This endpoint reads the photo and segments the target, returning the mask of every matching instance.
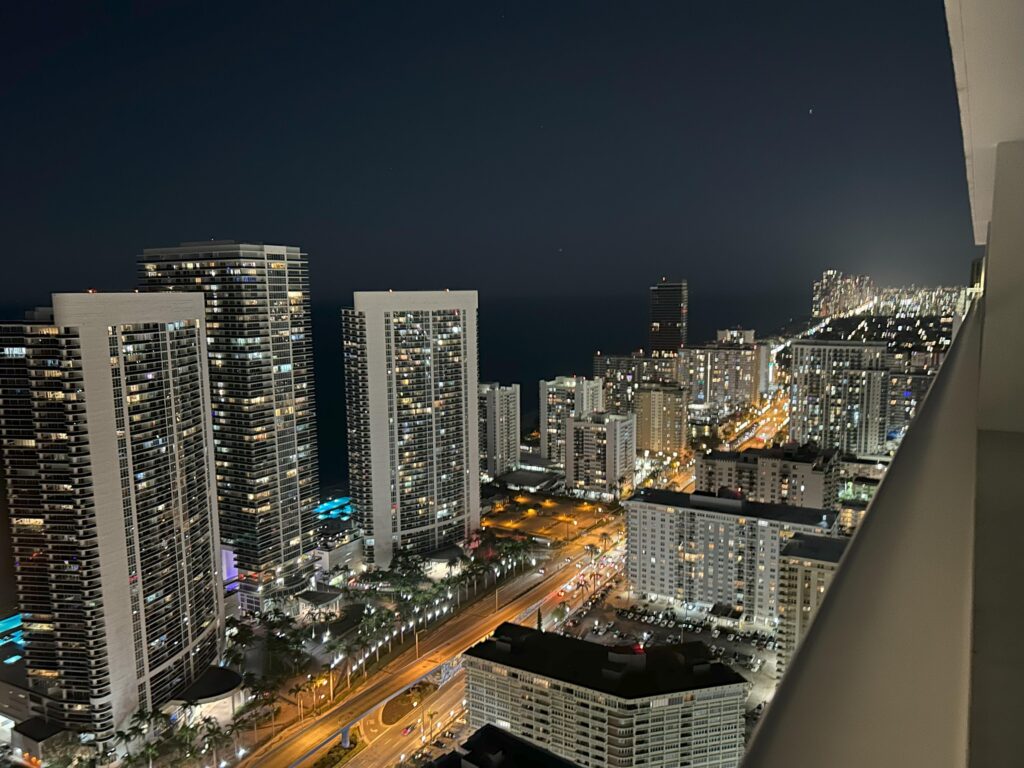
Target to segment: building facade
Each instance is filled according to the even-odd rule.
[[[723,413],[729,413],[756,403],[762,395],[761,386],[767,386],[768,348],[753,341],[753,332],[719,331],[717,340],[713,343],[688,348],[680,352],[678,381],[690,391],[691,400],[694,404],[705,405]]]
[[[637,391],[635,402],[635,410],[637,430],[637,450],[669,455],[682,453],[688,446],[687,418],[689,399],[687,390],[676,385],[663,385],[654,384],[641,386]]]
[[[650,287],[649,304],[649,349],[653,352],[675,352],[688,344],[688,284],[686,280],[672,280],[663,276],[656,285]]]
[[[656,352],[649,354],[638,352],[627,355],[607,355],[597,352],[593,359],[594,377],[602,379],[604,383],[604,410],[611,413],[623,414],[636,412],[636,394],[640,387],[649,384],[678,385],[679,379],[678,352]]]
[[[112,746],[115,732],[138,709],[155,710],[186,688],[220,658],[223,640],[223,607],[212,429],[203,298],[199,295],[83,294],[54,294],[52,310],[37,311],[29,320],[0,324],[0,444],[16,566],[18,601],[24,622],[24,653],[32,712],[61,727],[88,735],[102,751]]]
[[[222,545],[233,554],[238,575],[240,607],[244,610],[263,610],[274,597],[292,595],[307,587],[315,565],[311,554],[316,538],[315,508],[319,502],[318,455],[308,268],[308,257],[297,247],[216,241],[145,250],[138,262],[138,286],[145,291],[201,291],[205,296],[211,390]]]
[[[778,595],[781,549],[792,534],[834,535],[837,515],[832,511],[746,501],[697,493],[690,494],[644,488],[623,503],[627,511],[627,571],[633,591],[706,606],[723,605],[742,611],[742,622],[772,629],[778,616]]]
[[[845,452],[860,454],[880,454],[885,450],[889,356],[885,342],[850,342],[812,339],[801,339],[792,343],[792,363],[790,436],[797,443],[814,442],[823,448],[838,448]]]
[[[477,330],[477,295],[475,291],[439,291],[395,292],[355,292],[353,307],[342,311],[350,491],[357,519],[365,534],[366,559],[379,567],[388,567],[398,546],[422,554],[466,540],[480,520]]]
[[[520,388],[518,384],[503,386],[497,383],[480,383],[478,398],[480,452],[480,469],[483,476],[491,479],[516,469],[519,465],[521,424],[520,419]]]
[[[539,381],[539,413],[541,458],[558,467],[565,467],[567,450],[567,422],[570,416],[581,417],[604,410],[603,382],[600,378],[588,379],[581,377],[560,376],[550,381]]]
[[[918,370],[906,372],[891,371],[888,378],[887,428],[887,439],[897,441],[901,440],[928,392],[935,378],[934,372]]]
[[[466,694],[470,725],[477,728],[490,723],[586,768],[670,767],[733,768],[739,765],[743,750],[743,711],[749,685],[738,673],[711,659],[703,643],[650,647],[644,653],[618,652],[601,645],[508,623],[500,625],[493,636],[465,652]]]
[[[781,554],[779,597],[779,623],[777,637],[778,658],[777,667],[777,677],[781,678],[794,652],[805,635],[823,600],[849,540],[845,537],[827,537],[796,534],[785,545]]]
[[[792,444],[782,447],[751,449],[742,452],[728,451],[715,451],[697,454],[695,465],[695,487],[697,491],[716,494],[724,487],[752,501],[774,504],[784,504],[822,509],[835,509],[838,497],[840,469],[839,454],[835,449],[820,449],[812,444],[797,446]]]
[[[618,415],[599,412],[580,417],[569,416],[567,428],[569,444],[566,463],[566,489],[579,496],[607,499],[617,498],[630,492],[634,483],[636,460],[636,418],[634,414]]]

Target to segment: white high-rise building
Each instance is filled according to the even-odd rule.
[[[744,739],[743,713],[749,685],[742,676],[711,658],[707,647],[700,642],[646,648],[643,653],[626,651],[505,622],[496,629],[493,636],[465,651],[466,696],[470,725],[475,728],[490,723],[586,768],[678,768],[736,768],[742,759]]]
[[[837,516],[835,511],[753,502],[698,493],[690,494],[644,488],[623,503],[627,511],[627,572],[634,591],[707,606],[724,605],[741,610],[743,622],[773,628],[777,615],[781,547],[793,534],[834,535]]]
[[[482,474],[492,479],[517,468],[519,464],[520,448],[520,388],[518,384],[503,386],[497,383],[480,383],[479,388],[479,406],[480,469]]]
[[[566,486],[569,491],[582,496],[609,499],[618,498],[631,490],[634,482],[636,461],[636,414],[619,415],[597,412],[582,417],[570,416],[567,423]]]
[[[560,467],[565,467],[567,450],[567,421],[570,416],[582,417],[604,409],[604,384],[600,378],[588,379],[581,377],[560,376],[551,381],[539,381],[540,442],[541,457]]]
[[[845,452],[860,454],[881,454],[885,449],[889,372],[889,355],[885,342],[852,342],[810,339],[801,339],[792,343],[792,367],[790,436],[797,443],[813,442],[824,448],[838,448]]]
[[[223,640],[223,599],[203,297],[198,294],[162,295],[82,293],[54,295],[52,309],[34,311],[26,321],[0,324],[0,450],[16,565],[18,601],[24,621],[24,653],[32,709],[52,724],[87,735],[102,752],[113,745],[114,733],[138,710],[155,710],[183,691],[219,659]]]
[[[845,537],[827,537],[796,534],[787,542],[782,550],[779,593],[778,655],[777,676],[781,678],[794,652],[805,635],[825,596],[849,540]]]
[[[273,597],[293,594],[306,588],[313,570],[316,527],[315,509],[319,501],[318,453],[307,255],[297,247],[217,241],[145,250],[138,263],[139,287],[148,291],[201,291],[206,298],[206,318],[222,545],[230,551],[237,573],[241,609],[262,611]]]
[[[479,525],[479,449],[477,335],[477,293],[473,291],[394,292],[355,292],[353,307],[343,311],[345,380],[350,488],[353,506],[364,532],[367,558],[379,567],[388,567],[398,546],[422,554],[466,539]]]

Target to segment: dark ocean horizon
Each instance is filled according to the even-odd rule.
[[[536,426],[538,415],[538,381],[560,375],[592,375],[592,357],[597,350],[610,354],[628,352],[646,345],[647,295],[623,297],[518,297],[494,296],[480,292],[478,330],[480,380],[521,384],[523,430],[528,431]],[[321,496],[343,493],[347,487],[347,464],[340,321],[340,305],[313,302],[313,322]],[[739,326],[756,329],[758,336],[770,335],[791,320],[807,316],[810,305],[809,292],[761,295],[711,294],[694,293],[691,287],[689,337],[692,344],[712,339],[716,329]]]

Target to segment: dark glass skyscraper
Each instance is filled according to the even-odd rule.
[[[663,276],[658,283],[650,288],[650,305],[649,346],[651,351],[674,352],[687,344],[688,308],[688,284],[686,280],[670,280]]]
[[[146,249],[139,261],[139,287],[148,291],[202,291],[205,296],[221,540],[233,553],[238,575],[240,604],[243,610],[263,610],[274,598],[290,596],[307,587],[313,566],[311,555],[315,533],[315,508],[319,500],[318,464],[307,256],[297,247],[217,241],[185,243],[178,247]]]

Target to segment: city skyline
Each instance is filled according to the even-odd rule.
[[[388,6],[328,8],[302,19],[259,8],[240,14],[185,3],[96,16],[61,5],[6,10],[5,81],[10,109],[38,119],[5,123],[0,132],[10,152],[0,221],[10,247],[41,256],[13,266],[0,292],[0,306],[45,299],[47,290],[131,289],[119,263],[152,243],[231,238],[302,244],[309,253],[313,301],[341,305],[352,291],[451,287],[498,295],[549,295],[570,276],[574,294],[632,295],[665,273],[686,275],[694,295],[727,284],[740,295],[807,284],[827,266],[872,274],[880,284],[961,282],[972,255],[956,105],[941,7],[923,3],[901,4],[881,34],[875,21],[880,9],[863,4],[780,18],[767,6],[736,15],[725,9],[663,6],[644,14],[612,4],[560,4],[532,10],[473,4],[446,12]],[[226,105],[251,102],[258,86],[265,102],[296,118],[243,119]],[[612,264],[625,254],[633,267],[610,285],[586,264]],[[209,173],[236,179],[233,195],[220,194]],[[248,39],[275,39],[274,54],[252,49]],[[736,51],[745,45],[758,55],[758,73]],[[510,280],[494,264],[519,264],[521,275]],[[539,269],[553,277],[549,284],[524,277]],[[55,274],[61,283],[39,289],[41,278]],[[76,169],[58,185],[51,180],[66,167]],[[859,174],[842,173],[853,154]],[[736,205],[743,208],[744,227],[735,226]],[[451,57],[435,57],[435,45],[452,51]],[[715,152],[693,153],[692,147],[707,143]],[[225,24],[237,34],[218,36]]]
[[[1011,735],[1024,666],[1012,651],[1019,621],[1005,606],[1024,569],[1007,534],[1021,504],[1014,469],[1024,463],[1024,218],[1024,4],[1019,0],[913,0],[900,4],[774,6],[568,0],[564,3],[324,4],[312,8],[170,0],[91,8],[63,1],[0,7],[0,91],[16,119],[0,122],[7,263],[0,291],[0,764],[34,768],[467,768],[499,764],[512,768],[813,768],[1006,766],[1019,756]]]

